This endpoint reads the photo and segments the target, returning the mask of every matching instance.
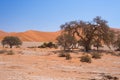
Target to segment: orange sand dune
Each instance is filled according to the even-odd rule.
[[[60,33],[62,31],[52,32],[46,32],[31,30],[23,32],[10,32],[12,33],[5,32],[0,30],[0,40],[1,40],[6,36],[17,36],[18,37],[23,41],[37,42],[47,42],[52,41],[52,42],[56,41],[56,39]],[[120,29],[112,28],[110,29],[114,30],[117,34],[120,33]]]
[[[29,41],[34,42],[32,41],[39,42],[39,41],[42,42],[55,41],[56,41],[56,37],[60,34],[60,31],[56,32],[44,32],[32,30],[28,30],[30,31],[20,32],[15,32],[7,33],[9,32],[0,31],[0,40],[1,40],[6,36],[15,36],[19,37],[22,41]]]

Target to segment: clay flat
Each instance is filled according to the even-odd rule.
[[[87,80],[94,79],[101,80],[102,75],[105,74],[111,75],[120,78],[120,59],[118,56],[114,56],[110,54],[102,53],[103,55],[101,59],[92,59],[92,63],[88,63],[80,62],[80,56],[84,55],[83,54],[83,52],[72,53],[72,52],[70,53],[72,57],[72,59],[70,60],[66,60],[65,57],[58,57],[59,50],[57,49],[37,49],[39,48],[30,49],[26,48],[22,49],[18,49],[14,48],[16,49],[11,49],[13,50],[15,54],[14,55],[0,54],[0,80]],[[10,49],[5,49],[8,50]]]

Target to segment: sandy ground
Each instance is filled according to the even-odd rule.
[[[29,49],[25,48],[27,49],[13,49],[14,53],[15,53],[14,55],[0,54],[0,80],[89,80],[91,79],[102,80],[102,75],[106,74],[118,77],[120,80],[120,57],[116,56],[113,56],[109,54],[104,54],[103,52],[103,55],[101,59],[92,59],[92,63],[84,63],[80,62],[80,58],[79,58],[82,54],[83,52],[74,53],[70,53],[72,57],[72,59],[70,60],[65,60],[65,58],[63,57],[58,57],[58,53],[54,52],[57,50],[53,49]]]

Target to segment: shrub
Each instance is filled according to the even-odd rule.
[[[66,59],[67,60],[71,59],[71,55],[68,53],[65,55]]]
[[[3,54],[8,51],[4,50],[0,50],[0,54]]]
[[[90,54],[92,55],[92,58],[99,59],[101,58],[101,54],[99,53],[93,52],[95,53]]]
[[[115,76],[107,75],[104,74],[104,76],[103,74],[100,80],[119,80],[119,78]],[[99,80],[97,79],[89,79],[92,80]]]
[[[65,53],[63,51],[61,54],[60,52],[58,56],[61,57],[66,57]]]
[[[119,78],[114,76],[108,75],[104,75],[103,78],[103,80],[119,80]]]
[[[14,52],[11,50],[7,52],[7,55],[14,55]]]
[[[57,48],[57,44],[56,46],[53,42],[47,42],[49,43],[44,43],[40,46],[37,47],[40,48],[48,48],[46,47],[51,48]]]
[[[92,63],[90,62],[92,61],[90,56],[88,55],[83,55],[80,60],[82,62]]]

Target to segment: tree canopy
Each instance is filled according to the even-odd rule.
[[[4,37],[4,39],[2,41],[2,45],[4,46],[5,45],[9,45],[11,49],[13,46],[17,46],[22,44],[22,42],[18,37],[12,36],[8,36]]]
[[[77,41],[75,37],[69,34],[63,33],[63,34],[57,37],[58,45],[61,45],[64,49],[65,50],[69,50],[73,48]]]
[[[86,22],[81,20],[82,21],[72,21],[68,23],[64,23],[66,24],[60,26],[62,31],[64,32],[62,33],[65,33],[75,37],[77,37],[78,43],[80,45],[84,47],[85,51],[89,51],[90,48],[91,50],[91,45],[93,45],[93,43],[100,42],[98,43],[102,43],[108,46],[109,47],[110,47],[110,43],[111,45],[113,39],[112,38],[111,36],[113,36],[112,32],[109,27],[106,20],[100,19],[102,18],[98,16],[95,18],[90,22]]]

